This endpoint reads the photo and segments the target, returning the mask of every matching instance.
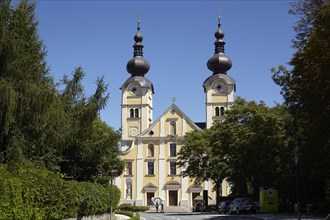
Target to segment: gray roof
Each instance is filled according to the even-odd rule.
[[[214,81],[218,79],[222,79],[229,85],[234,85],[234,91],[236,91],[236,81],[231,77],[225,74],[218,73],[218,74],[213,75],[209,77],[205,80],[203,84],[204,89],[204,91],[206,86],[211,86]]]
[[[150,80],[145,77],[141,76],[133,76],[129,78],[125,81],[125,82],[120,88],[121,90],[126,89],[128,85],[132,82],[138,82],[142,88],[147,88],[151,89],[151,90],[154,95],[154,89],[153,85]]]

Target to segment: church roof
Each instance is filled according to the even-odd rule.
[[[121,90],[126,89],[128,85],[132,82],[138,82],[142,88],[147,88],[151,89],[151,90],[154,95],[154,89],[153,85],[150,80],[145,77],[139,76],[133,76],[129,78],[128,78],[120,88]]]
[[[183,119],[184,117],[188,124],[189,122],[195,129],[196,130],[201,130],[201,128],[197,125],[186,115],[183,112],[178,106],[173,103],[168,107],[168,108],[150,127],[145,130],[140,134],[136,137],[142,137],[150,131],[152,130],[156,123],[157,124],[165,115],[165,114],[169,112],[174,110],[175,111],[182,115]]]
[[[135,34],[134,39],[135,42],[133,46],[134,50],[134,54],[133,58],[128,61],[126,68],[127,72],[131,74],[133,76],[143,76],[149,71],[150,67],[150,66],[149,62],[145,59],[143,57],[143,47],[144,47],[142,43],[143,39],[143,37],[140,31],[140,20],[138,20],[138,24],[136,36]]]
[[[201,129],[206,129],[206,122],[193,122]]]
[[[208,60],[207,65],[208,69],[212,71],[214,75],[219,73],[226,74],[227,71],[232,67],[232,63],[231,59],[227,56],[225,55],[224,51],[224,47],[225,43],[223,39],[224,37],[224,33],[221,29],[220,16],[218,18],[218,28],[214,35],[216,39],[214,43],[215,47],[215,51],[213,56]]]
[[[213,82],[217,80],[218,79],[222,79],[229,85],[234,85],[234,91],[236,91],[236,82],[233,78],[228,75],[224,74],[216,74],[214,75],[213,75],[209,77],[205,80],[203,84],[204,89],[204,91],[206,86],[211,86]]]

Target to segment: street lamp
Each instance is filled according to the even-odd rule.
[[[299,181],[299,168],[298,170],[299,162],[299,155],[296,151],[294,154],[295,173],[296,183],[296,192],[297,206],[298,220],[302,219],[301,218],[300,209],[300,198]]]

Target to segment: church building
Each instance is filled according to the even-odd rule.
[[[157,120],[153,121],[153,102],[154,86],[152,82],[144,76],[149,72],[150,65],[143,55],[143,37],[140,31],[140,19],[138,23],[137,32],[134,37],[134,57],[128,61],[126,68],[131,75],[120,88],[122,92],[121,111],[121,117],[122,135],[120,144],[122,160],[127,164],[122,176],[116,178],[116,184],[121,191],[121,198],[120,203],[127,203],[139,205],[151,205],[154,198],[159,198],[163,201],[165,206],[181,206],[191,208],[197,202],[193,199],[207,190],[208,194],[209,204],[215,204],[216,194],[212,191],[213,185],[212,181],[206,181],[199,185],[195,185],[193,179],[180,176],[181,169],[176,164],[179,151],[186,133],[211,127],[214,121],[222,119],[225,112],[234,102],[234,93],[236,89],[236,81],[226,73],[233,66],[231,61],[224,53],[224,33],[220,27],[220,15],[217,30],[214,35],[216,39],[214,43],[215,47],[214,55],[207,61],[207,67],[212,73],[203,83],[205,96],[206,122],[202,123],[195,123],[173,102]],[[221,192],[222,196],[226,196],[231,192],[227,182],[223,181]]]

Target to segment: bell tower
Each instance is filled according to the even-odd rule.
[[[234,93],[236,90],[236,83],[234,79],[228,75],[227,76],[227,72],[232,66],[232,62],[229,57],[226,56],[224,52],[224,47],[225,43],[223,39],[224,37],[224,32],[221,30],[220,15],[218,17],[218,26],[217,30],[214,35],[216,39],[214,43],[215,47],[215,51],[213,56],[208,60],[207,65],[208,69],[212,71],[212,75],[207,78],[203,83],[204,91],[206,95],[206,128],[210,128],[216,120],[222,120],[226,110],[230,109],[231,106],[234,102]]]
[[[145,76],[150,69],[150,65],[148,61],[143,58],[143,37],[140,31],[140,19],[138,19],[138,23],[137,32],[134,37],[135,42],[133,46],[134,49],[133,58],[128,61],[126,68],[127,72],[131,75],[120,88],[122,92],[121,111],[121,123],[122,135],[121,142],[122,150],[124,150],[131,146],[133,138],[138,135],[152,124],[153,114],[152,94],[154,94],[154,90],[153,85]]]

